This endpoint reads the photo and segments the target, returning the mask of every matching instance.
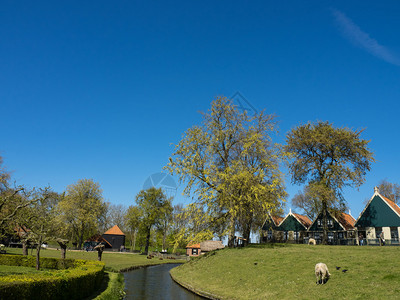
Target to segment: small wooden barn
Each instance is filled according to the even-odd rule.
[[[225,248],[222,242],[223,241],[217,241],[207,240],[209,241],[204,241],[200,243],[194,244],[188,244],[186,248],[186,254],[189,256],[199,256],[199,255],[207,253],[207,252]]]
[[[117,225],[114,226],[103,234],[102,237],[107,241],[110,246],[111,244],[111,248],[115,250],[115,249],[120,250],[121,248],[121,246],[125,246],[125,235]],[[106,247],[107,249],[107,244]]]
[[[358,232],[357,239],[361,234],[367,242],[365,243],[372,245],[379,244],[379,236],[383,231],[383,236],[387,245],[399,245],[400,225],[400,209],[398,205],[389,199],[383,196],[379,193],[379,189],[375,186],[373,195],[360,215],[355,223]]]
[[[328,211],[327,219],[328,231],[328,244],[335,245],[352,245],[356,244],[356,233],[354,225],[356,220],[349,214],[342,212],[337,212],[336,215]],[[324,213],[320,212],[316,219],[312,223],[308,230],[307,236],[310,238],[314,238],[319,244],[322,240],[323,230],[323,214]]]

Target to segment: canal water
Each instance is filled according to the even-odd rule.
[[[194,300],[205,299],[183,288],[171,279],[169,272],[172,268],[179,266],[179,264],[161,264],[163,265],[151,266],[131,271],[124,273],[125,289],[126,295],[125,299],[129,300],[133,299],[148,300],[161,299],[170,300]]]

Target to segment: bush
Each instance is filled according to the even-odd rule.
[[[0,265],[20,266],[31,267],[36,267],[36,257],[32,256],[10,255],[0,255]],[[40,268],[49,269],[64,269],[74,267],[77,261],[73,259],[67,259],[63,260],[55,258],[49,258],[44,257],[40,258]]]
[[[104,275],[104,263],[95,261],[74,260],[70,259],[63,263],[61,259],[48,258],[44,258],[43,263],[50,270],[39,274],[34,274],[12,275],[0,277],[0,299],[81,299],[87,297],[100,286]],[[0,255],[0,264],[23,266],[35,266],[36,262],[35,258],[30,256],[4,255]],[[70,269],[64,269],[66,265]]]

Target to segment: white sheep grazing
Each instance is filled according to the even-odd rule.
[[[309,245],[316,245],[316,240],[314,238],[310,238],[308,242]]]
[[[316,283],[319,284],[319,283],[323,284],[327,282],[331,274],[330,274],[326,264],[322,263],[317,263],[315,266]]]

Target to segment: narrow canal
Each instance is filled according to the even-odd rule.
[[[181,287],[171,279],[169,272],[174,267],[179,266],[179,264],[161,264],[163,265],[151,266],[124,273],[126,299],[130,300],[133,299],[147,300],[162,299],[169,300],[167,299],[178,300],[192,300],[205,299]]]

